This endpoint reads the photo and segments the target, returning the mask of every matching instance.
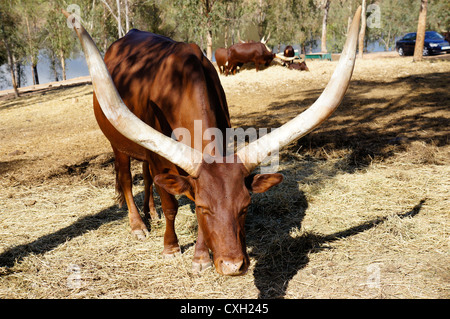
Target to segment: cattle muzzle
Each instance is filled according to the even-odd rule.
[[[214,261],[215,267],[218,273],[222,275],[236,276],[245,274],[247,272],[249,265],[249,260],[248,256],[244,256],[241,258],[223,258],[219,257]]]

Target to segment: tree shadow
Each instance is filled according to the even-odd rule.
[[[82,236],[90,231],[95,230],[106,224],[123,219],[128,217],[128,212],[127,208],[118,208],[117,203],[106,208],[95,214],[80,218],[70,225],[54,232],[40,237],[33,241],[28,243],[14,246],[7,249],[0,255],[0,267],[10,268],[19,263],[28,256],[33,254],[37,255],[44,254],[51,251],[62,244],[77,237]],[[180,206],[188,204],[192,213],[195,214],[195,204],[186,197],[180,197],[179,202]],[[155,190],[154,194],[155,206],[161,218],[164,218],[161,207],[159,196]],[[135,204],[141,208],[143,204],[144,192],[140,192],[134,195]],[[195,244],[195,242],[192,242],[180,246],[182,253]],[[147,228],[151,231],[153,226],[147,219],[142,216]],[[0,276],[15,272],[9,268],[6,272],[0,272]],[[138,176],[134,182],[136,184],[140,178]]]
[[[328,178],[340,172],[353,173],[368,166],[374,161],[384,161],[393,157],[400,152],[408,152],[414,142],[427,143],[439,147],[448,145],[450,122],[448,115],[448,101],[450,97],[446,82],[442,80],[450,77],[450,72],[433,73],[400,77],[392,81],[381,82],[366,80],[353,81],[342,104],[333,115],[317,130],[290,145],[280,152],[280,162],[298,161],[298,155],[309,162],[308,166],[298,162],[284,172],[290,191],[274,190],[262,196],[254,196],[253,208],[249,214],[247,224],[248,231],[247,242],[251,250],[251,255],[256,261],[254,273],[255,283],[259,291],[259,298],[284,298],[289,281],[309,263],[309,254],[327,249],[326,244],[361,233],[385,222],[388,217],[379,217],[330,235],[322,235],[311,233],[293,238],[290,234],[300,228],[308,206],[304,193],[299,190],[294,178],[289,181],[289,176],[302,171],[301,179],[313,179],[318,183],[322,178],[314,179],[314,169],[318,164],[331,158],[338,159],[335,163],[335,167],[328,172]],[[233,124],[238,127],[275,128],[282,125],[312,104],[322,94],[322,89],[312,89],[296,94],[292,94],[280,97],[280,102],[275,102],[269,105],[264,113],[254,112],[233,119]],[[419,213],[425,200],[421,200],[412,210],[396,214],[399,218],[412,217]],[[397,90],[402,94],[388,95],[372,94],[376,89],[385,91],[387,87],[390,93]],[[283,203],[296,198],[297,204]]]
[[[0,255],[0,267],[4,267],[11,268],[16,264],[21,262],[23,259],[32,254],[43,254],[54,249],[67,241],[83,235],[89,231],[98,229],[102,225],[110,223],[114,221],[124,219],[127,215],[127,211],[118,209],[117,205],[113,205],[93,215],[91,215],[80,218],[69,226],[60,229],[50,234],[44,235],[29,243],[19,245],[9,248]]]
[[[356,80],[351,82],[349,89],[342,103],[333,115],[316,130],[288,146],[280,152],[280,156],[301,150],[301,154],[311,156],[317,159],[326,160],[332,157],[347,157],[349,171],[368,166],[374,161],[383,161],[405,151],[415,142],[427,143],[439,147],[449,145],[450,119],[448,115],[450,92],[447,88],[448,83],[442,79],[450,78],[450,72],[435,73],[405,76],[389,81]],[[323,89],[311,89],[279,98],[281,102],[275,102],[269,105],[264,113],[254,112],[233,118],[233,125],[238,127],[277,128],[303,111],[321,95]],[[379,94],[386,91],[391,92],[403,92],[397,95]]]
[[[2,175],[14,170],[17,166],[27,165],[25,164],[31,160],[21,159],[12,159],[14,160],[6,161],[0,161],[0,174],[2,174]]]
[[[83,82],[81,83],[65,84],[65,85],[57,83],[56,86],[49,85],[48,87],[22,92],[21,91],[19,98],[16,98],[13,93],[6,95],[0,97],[0,111],[9,109],[14,108],[19,108],[24,107],[43,99],[43,96],[47,96],[46,100],[54,99],[58,95],[65,92],[65,90],[77,87],[81,87],[86,85],[90,85],[90,83]],[[71,99],[80,97],[92,94],[89,92],[84,92],[70,97]],[[69,98],[65,98],[63,101],[69,99]]]

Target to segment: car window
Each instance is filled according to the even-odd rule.
[[[403,40],[415,40],[416,36],[415,34],[408,34],[404,36]]]
[[[434,40],[440,40],[444,39],[444,37],[438,33],[436,32],[426,32],[425,38],[427,39]]]

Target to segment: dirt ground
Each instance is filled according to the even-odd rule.
[[[92,85],[86,84],[43,91],[14,99],[1,99],[0,105],[0,298],[338,298],[450,298],[449,217],[450,197],[449,98],[450,61],[438,58],[414,64],[411,58],[357,59],[351,84],[343,103],[329,120],[309,135],[281,150],[279,171],[286,177],[283,183],[264,194],[255,194],[246,222],[247,242],[251,265],[247,274],[237,277],[219,276],[212,267],[199,275],[192,273],[191,266],[197,229],[193,206],[186,197],[179,197],[180,207],[176,222],[177,232],[183,255],[169,260],[162,258],[164,219],[150,223],[150,238],[142,243],[130,235],[126,207],[119,209],[114,200],[114,182],[113,155],[108,142],[99,129],[92,113]],[[315,101],[327,83],[336,65],[336,61],[307,61],[310,72],[291,71],[279,66],[272,66],[262,71],[244,70],[234,76],[220,77],[226,93],[233,127],[275,128],[292,118]],[[143,200],[143,181],[139,162],[133,162],[135,200],[141,208]]]

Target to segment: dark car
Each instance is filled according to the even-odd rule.
[[[433,31],[427,31],[425,34],[424,46],[423,51],[423,55],[426,56],[431,54],[446,53],[450,52],[450,44],[446,41],[444,37],[437,32]],[[396,49],[399,55],[402,56],[414,53],[415,42],[416,38],[416,33],[407,33],[403,38],[396,42]]]

